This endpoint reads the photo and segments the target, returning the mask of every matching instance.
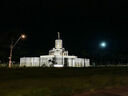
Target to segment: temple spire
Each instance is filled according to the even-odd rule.
[[[58,32],[58,39],[60,39],[60,32]]]

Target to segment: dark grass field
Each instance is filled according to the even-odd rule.
[[[71,96],[75,94],[79,94],[79,93],[104,89],[109,89],[115,87],[125,86],[128,85],[128,67],[99,67],[95,68],[10,68],[12,69],[4,68],[0,68],[0,96]]]

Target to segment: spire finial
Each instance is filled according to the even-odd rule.
[[[60,39],[60,32],[58,32],[58,39]]]

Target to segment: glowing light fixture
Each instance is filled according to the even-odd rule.
[[[23,33],[21,36],[22,39],[25,39],[26,37],[25,33],[24,35]]]
[[[13,67],[12,66],[12,55],[13,49],[19,41],[21,39],[25,39],[26,37],[26,35],[25,34],[21,34],[21,35],[13,45],[13,41],[10,46],[10,50],[9,63],[9,68]]]
[[[105,48],[107,46],[106,41],[105,43],[104,41],[100,43],[100,47]]]

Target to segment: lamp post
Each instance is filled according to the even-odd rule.
[[[26,37],[25,33],[24,35],[23,33],[17,40],[13,45],[13,41],[10,46],[10,51],[9,62],[9,66],[7,67],[11,68],[12,66],[12,57],[13,49],[19,41],[21,39],[25,39]]]

